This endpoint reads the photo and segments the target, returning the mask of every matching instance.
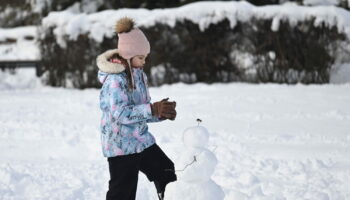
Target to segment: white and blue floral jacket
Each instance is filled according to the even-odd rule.
[[[155,143],[155,138],[148,130],[147,122],[156,122],[161,121],[156,117],[152,116],[151,107],[151,98],[148,89],[147,77],[142,69],[133,69],[132,75],[134,84],[137,87],[133,90],[128,90],[128,86],[127,75],[124,66],[120,63],[109,62],[109,58],[118,52],[118,49],[114,49],[105,52],[97,57],[97,65],[99,69],[98,76],[99,81],[103,84],[100,93],[100,107],[102,111],[102,117],[100,126],[101,130],[101,138],[103,155],[106,157],[112,157],[142,152],[145,149]]]

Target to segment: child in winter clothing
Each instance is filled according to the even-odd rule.
[[[109,50],[97,57],[97,64],[99,69],[98,76],[99,80],[103,84],[100,93],[100,107],[102,111],[101,128],[101,135],[102,149],[104,156],[108,158],[110,175],[109,188],[106,197],[107,200],[113,199],[118,200],[134,200],[136,195],[136,190],[138,178],[138,172],[141,171],[146,175],[149,180],[154,182],[158,193],[159,199],[163,199],[165,188],[168,183],[176,180],[176,176],[174,172],[174,164],[157,145],[153,136],[148,130],[147,122],[159,122],[167,119],[174,120],[176,116],[176,102],[168,102],[168,98],[152,104],[148,89],[147,76],[143,71],[143,67],[146,58],[150,51],[150,45],[147,39],[141,30],[134,27],[134,22],[129,18],[122,18],[117,22],[116,31],[118,34],[118,49]]]

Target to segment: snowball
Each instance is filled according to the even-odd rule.
[[[195,126],[186,129],[183,134],[183,141],[186,147],[194,147],[203,148],[207,147],[209,138],[209,134],[206,128],[202,126]]]
[[[197,183],[204,182],[210,180],[211,177],[214,172],[216,166],[218,161],[216,157],[213,153],[208,150],[204,149],[202,149],[202,150],[198,155],[197,153],[185,152],[182,156],[179,165],[182,165],[185,170],[179,173],[178,172],[179,178],[179,180],[182,180],[186,182],[193,183]],[[194,161],[194,156],[196,156],[196,161]],[[187,166],[186,168],[184,167]]]

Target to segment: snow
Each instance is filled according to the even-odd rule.
[[[197,126],[197,117],[203,121],[200,125],[206,127],[210,135],[207,148],[216,156],[217,165],[211,178],[225,191],[225,200],[303,199],[334,200],[347,200],[350,194],[350,91],[350,84],[308,85],[288,85],[266,84],[257,85],[240,83],[220,84],[199,84],[188,85],[180,83],[149,89],[153,100],[159,100],[166,97],[177,101],[177,120],[150,124],[150,131],[155,135],[157,142],[174,162],[177,170],[182,169],[177,164],[184,151],[182,133],[189,127]],[[109,177],[107,160],[102,156],[100,144],[99,122],[101,114],[99,107],[99,89],[79,90],[47,87],[30,78],[35,72],[19,70],[19,74],[11,75],[0,71],[1,79],[8,79],[0,84],[0,199],[8,200],[27,199],[25,200],[56,199],[104,199],[107,190]],[[140,172],[137,196],[137,200],[150,200],[157,199],[154,185]],[[24,87],[22,81],[29,84],[34,81],[32,86]],[[176,196],[169,191],[166,196]]]
[[[27,3],[30,3],[31,9],[34,12],[38,13],[42,13],[45,8],[46,8],[53,3],[52,1],[54,0],[26,0]]]
[[[350,63],[344,63],[342,64],[336,64],[332,67],[330,79],[330,83],[340,84],[343,83],[350,83]]]
[[[20,38],[24,38],[27,36],[33,37],[36,38],[36,27],[34,26],[25,26],[25,27],[7,28],[0,28],[0,41],[2,42],[6,40],[8,38],[12,38],[16,39]]]
[[[304,0],[303,3],[305,5],[339,5],[341,1],[342,0]]]
[[[185,130],[183,134],[183,142],[187,148],[188,147],[205,148],[206,148],[208,144],[209,137],[209,133],[205,127],[200,126],[196,126],[194,127],[190,127]]]
[[[1,71],[0,69],[0,92],[1,90],[22,89],[37,89],[43,87],[40,80],[36,76],[36,71],[31,68],[23,68],[21,69],[11,70]]]
[[[37,26],[24,26],[26,27],[6,28],[7,29],[0,28],[0,43],[2,43],[0,46],[0,61],[19,60],[40,60],[40,52],[37,43]]]
[[[48,16],[43,19],[42,24],[44,28],[54,28],[54,33],[58,42],[62,47],[66,47],[65,40],[67,36],[71,40],[75,40],[79,34],[88,34],[88,36],[98,42],[102,41],[104,37],[110,38],[114,36],[114,26],[117,19],[127,16],[134,18],[138,26],[149,27],[157,23],[165,24],[174,27],[177,21],[189,20],[199,25],[200,29],[203,31],[211,24],[217,23],[225,19],[228,19],[232,28],[236,26],[237,22],[250,22],[253,18],[262,19],[273,19],[271,30],[276,31],[279,29],[279,25],[281,21],[286,21],[293,26],[299,22],[315,18],[314,26],[320,26],[324,23],[328,27],[336,26],[339,32],[345,33],[349,38],[350,34],[350,13],[344,9],[333,6],[320,5],[311,7],[292,4],[274,5],[257,7],[244,1],[237,2],[233,1],[227,2],[222,2],[216,1],[214,2],[199,2],[188,4],[178,8],[158,9],[149,10],[145,9],[128,9],[108,10],[90,14],[75,12],[69,10],[58,12],[51,12]]]

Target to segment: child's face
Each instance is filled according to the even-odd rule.
[[[131,63],[132,67],[137,68],[142,68],[144,65],[146,61],[147,55],[138,55],[136,56],[131,59]]]

